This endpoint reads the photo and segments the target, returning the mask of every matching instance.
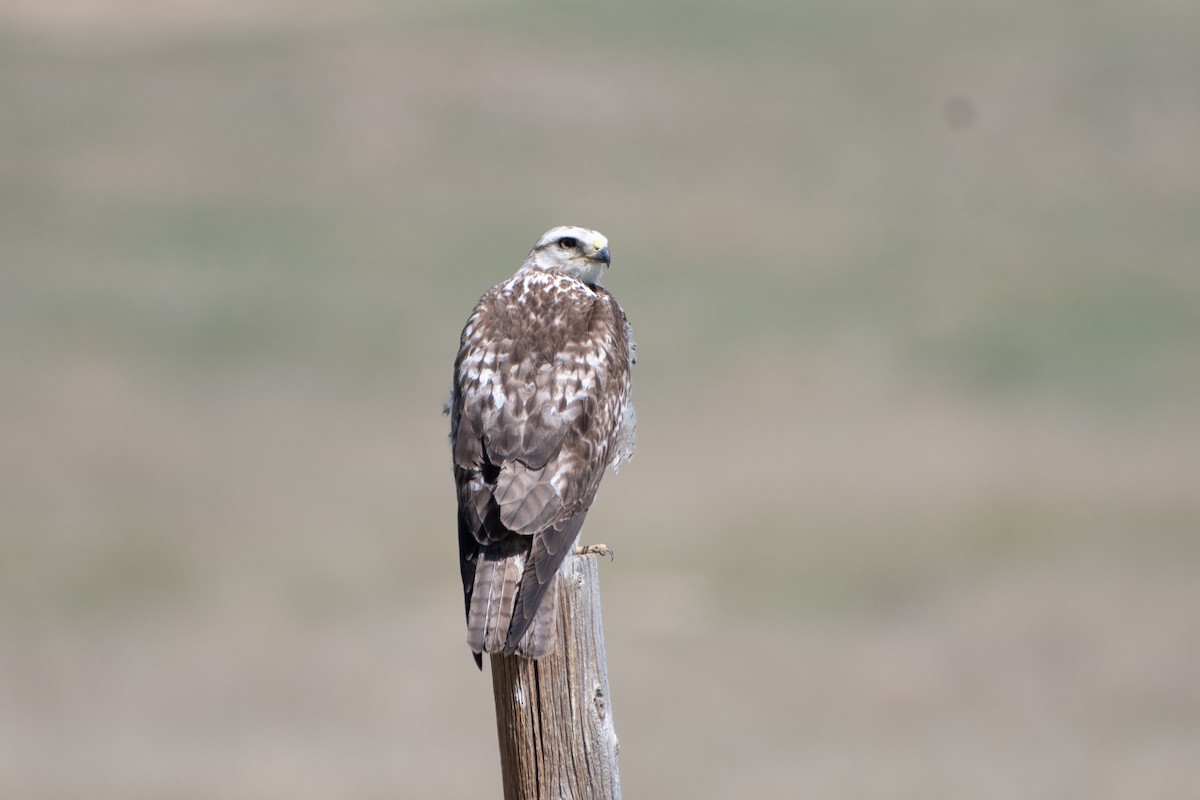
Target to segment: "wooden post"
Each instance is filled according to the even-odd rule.
[[[516,656],[491,655],[491,663],[505,800],[617,800],[621,797],[617,762],[618,744],[613,726],[603,637],[596,554],[568,556],[560,573],[559,592],[558,644],[555,653],[533,661]]]

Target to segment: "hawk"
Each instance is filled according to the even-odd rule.
[[[635,347],[625,312],[599,281],[611,258],[607,238],[593,230],[560,225],[542,235],[514,275],[482,296],[462,331],[449,404],[454,479],[457,491],[459,551],[467,619],[468,643],[481,669],[483,652],[538,658],[555,649],[558,569],[574,546],[606,467],[616,470],[632,455],[637,424],[630,396]]]

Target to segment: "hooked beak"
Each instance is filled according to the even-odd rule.
[[[609,248],[606,246],[593,255],[592,258],[605,264],[606,265],[610,265],[611,259]]]

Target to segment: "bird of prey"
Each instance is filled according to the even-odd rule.
[[[617,470],[632,454],[637,423],[629,395],[635,347],[624,310],[599,282],[611,259],[607,239],[595,230],[561,225],[542,234],[515,275],[483,294],[462,331],[449,404],[454,478],[457,492],[460,562],[467,617],[468,643],[481,669],[483,652],[538,658],[555,649],[558,569],[572,551],[606,466]]]

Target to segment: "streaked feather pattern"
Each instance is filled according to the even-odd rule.
[[[608,263],[607,240],[592,230],[560,227],[544,235],[519,271],[483,295],[463,329],[450,402],[451,441],[458,498],[460,555],[470,646],[479,662],[481,652],[501,652],[537,658],[554,649],[557,571],[574,544],[607,465],[616,468],[633,453],[635,418],[630,400],[630,368],[635,357],[630,328],[620,304],[602,287],[573,276],[600,274],[599,265],[575,266],[583,258]],[[592,250],[580,256],[565,254],[564,237]]]

